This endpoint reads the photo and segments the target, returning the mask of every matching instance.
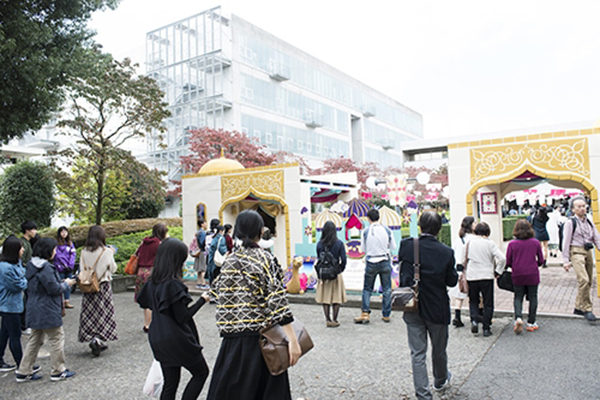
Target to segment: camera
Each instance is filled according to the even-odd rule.
[[[594,248],[594,244],[589,242],[584,244],[584,249],[587,250],[585,251],[590,250]]]

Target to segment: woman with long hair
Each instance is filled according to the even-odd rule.
[[[338,321],[338,316],[341,304],[345,303],[347,300],[342,273],[345,269],[347,259],[345,247],[343,242],[337,238],[337,230],[335,224],[328,220],[323,226],[321,238],[317,244],[317,260],[321,259],[325,252],[329,252],[338,266],[338,273],[336,278],[332,280],[327,280],[319,279],[317,284],[316,295],[316,302],[323,305],[326,322],[326,327],[337,327],[340,325]],[[330,316],[330,311],[333,307],[333,316]],[[314,268],[319,268],[318,261]]]
[[[101,351],[107,350],[106,341],[113,341],[118,339],[111,282],[113,273],[118,269],[114,259],[114,249],[106,246],[106,236],[104,228],[98,225],[90,227],[84,247],[81,253],[80,269],[90,268],[95,270],[101,289],[95,293],[83,293],[78,338],[80,342],[88,342],[93,355],[98,357]]]
[[[138,257],[138,268],[136,277],[136,281],[134,299],[137,303],[137,297],[143,285],[146,283],[150,276],[159,245],[168,236],[168,229],[166,225],[162,223],[159,223],[153,226],[151,237],[145,237],[135,253]],[[143,309],[144,319],[143,331],[147,333],[152,317],[152,312],[147,309]]]
[[[0,330],[0,372],[8,372],[17,368],[21,362],[23,354],[21,343],[21,324],[20,315],[24,310],[23,293],[27,287],[27,280],[25,276],[25,270],[22,266],[21,261],[21,257],[24,251],[22,241],[14,235],[10,235],[4,242],[2,246],[2,252],[0,255],[0,315],[2,319]],[[4,355],[8,343],[15,363],[12,365],[5,362]]]
[[[541,244],[543,252],[544,262],[542,266],[543,268],[547,268],[546,261],[544,261],[548,259],[548,243],[550,239],[548,231],[546,225],[549,219],[548,212],[548,208],[544,206],[538,209],[532,219],[531,224],[535,233],[535,237]]]
[[[76,256],[76,249],[70,237],[70,234],[67,227],[63,226],[58,229],[56,237],[57,243],[56,254],[54,260],[54,264],[62,279],[73,278]],[[71,290],[64,292],[64,305],[66,309],[70,309],[74,306],[70,303]]]
[[[478,325],[480,319],[479,312],[479,304],[480,296],[483,298],[484,308],[482,321],[483,325],[483,336],[487,337],[492,335],[491,328],[491,322],[493,317],[494,307],[494,279],[503,273],[505,268],[506,260],[505,256],[499,249],[495,242],[489,239],[491,232],[489,225],[485,222],[481,222],[476,225],[474,232],[475,236],[470,240],[465,247],[465,253],[463,265],[466,265],[466,276],[469,286],[468,290],[471,322],[471,333],[476,334],[479,332]]]
[[[174,238],[169,238],[162,241],[158,248],[150,278],[140,291],[137,300],[141,307],[152,311],[152,318],[149,328],[149,342],[156,360],[160,362],[164,380],[164,385],[160,399],[165,400],[175,399],[182,367],[186,368],[192,375],[184,391],[182,399],[187,400],[197,399],[200,394],[209,372],[207,364],[203,356],[198,333],[193,317],[197,312],[209,299],[208,294],[204,293],[193,305],[187,286],[182,282],[183,266],[188,256],[188,248],[183,242]]]
[[[256,211],[244,210],[236,217],[234,237],[243,243],[224,261],[219,277],[214,281],[212,294],[217,298],[216,320],[222,339],[220,350],[213,371],[207,400],[253,400],[270,399],[287,400],[291,399],[288,371],[276,376],[270,374],[261,352],[259,344],[259,333],[261,329],[277,324],[281,325],[288,339],[288,353],[291,366],[295,365],[301,354],[300,346],[291,324],[293,318],[284,287],[282,270],[275,256],[259,247],[258,242],[262,234],[264,223],[262,218]]]
[[[63,294],[75,283],[74,279],[67,278],[63,281],[59,276],[54,266],[51,262],[55,255],[57,243],[53,238],[41,238],[34,247],[31,260],[27,263],[26,274],[28,281],[28,295],[26,311],[27,325],[33,330],[28,340],[24,354],[16,374],[16,382],[24,382],[41,379],[41,375],[36,374],[40,367],[34,365],[41,347],[46,336],[50,347],[51,381],[60,381],[71,377],[76,374],[65,368],[63,320],[62,316]]]
[[[506,260],[507,266],[511,267],[512,271],[512,279],[514,287],[514,304],[515,320],[513,325],[513,329],[516,334],[520,334],[523,330],[523,297],[527,294],[529,305],[528,323],[525,330],[532,332],[539,328],[536,322],[537,306],[537,296],[540,279],[539,266],[543,265],[545,260],[540,243],[534,236],[534,231],[530,223],[523,219],[521,219],[516,222],[513,232],[514,239],[507,246]]]
[[[463,268],[464,250],[468,242],[474,237],[473,230],[476,224],[474,216],[467,216],[463,218],[459,232],[460,242],[455,245],[454,248],[455,252],[456,268],[460,276],[463,272]],[[468,298],[468,294],[461,292],[458,285],[457,285],[450,289],[449,294],[453,300],[455,308],[455,316],[451,324],[457,328],[465,326],[461,318],[461,310],[463,306],[464,300]]]

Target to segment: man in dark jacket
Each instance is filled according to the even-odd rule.
[[[458,276],[454,267],[455,263],[453,250],[436,239],[442,224],[440,216],[434,212],[424,212],[419,221],[422,234],[419,238],[420,275],[419,290],[419,312],[405,312],[403,318],[406,324],[413,371],[413,380],[417,399],[432,399],[432,394],[430,390],[426,364],[427,346],[427,333],[432,343],[432,355],[434,382],[433,389],[437,392],[445,390],[450,382],[451,374],[448,370],[446,349],[448,340],[448,326],[450,322],[450,306],[446,288],[457,285]],[[402,241],[398,257],[401,263],[400,280],[401,286],[412,286],[414,282],[414,239],[409,238]]]

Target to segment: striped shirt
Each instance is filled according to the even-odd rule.
[[[211,295],[217,299],[216,323],[221,336],[227,335],[258,332],[262,328],[272,325],[292,322],[293,318],[287,298],[287,293],[283,285],[283,275],[281,267],[275,256],[260,248],[250,248],[240,247],[225,259],[219,275],[215,281]]]

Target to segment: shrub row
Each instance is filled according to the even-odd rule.
[[[515,215],[517,216],[512,216],[503,218],[502,222],[503,236],[503,240],[506,241],[514,239],[512,233],[517,220],[522,219],[526,219],[528,215]]]

